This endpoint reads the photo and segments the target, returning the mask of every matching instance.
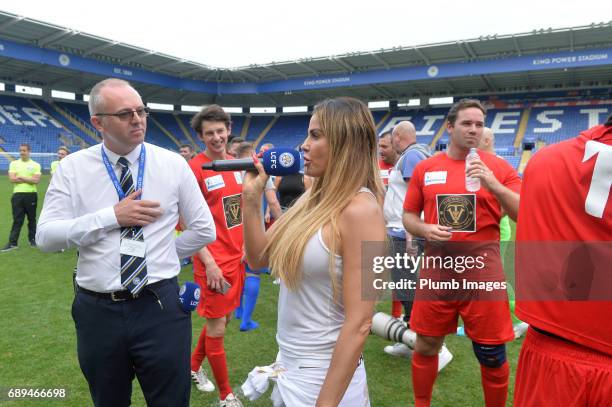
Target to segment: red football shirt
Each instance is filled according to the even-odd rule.
[[[478,280],[504,281],[503,267],[499,250],[499,223],[501,215],[501,206],[493,194],[483,187],[477,192],[467,192],[465,185],[465,160],[454,160],[446,154],[439,154],[418,163],[411,177],[404,202],[404,211],[420,214],[423,210],[425,223],[452,227],[452,239],[442,246],[427,244],[425,254],[431,256],[480,257],[484,265],[476,271],[473,267],[470,272],[463,273],[462,277]],[[515,170],[504,160],[494,155],[479,150],[480,158],[502,184],[519,194],[521,186],[521,180]],[[453,275],[425,265],[422,270],[430,273],[420,273],[430,278],[453,278]],[[455,272],[463,272],[459,269],[455,268]],[[496,290],[496,295],[503,291]]]
[[[390,172],[390,171],[394,166],[393,164],[389,164],[384,161],[385,160],[379,159],[378,162],[379,167],[380,171],[380,175],[384,185],[387,185],[389,180]]]
[[[188,163],[194,173],[203,195],[209,207],[215,222],[217,240],[206,246],[223,272],[227,264],[231,270],[236,269],[233,265],[239,263],[243,253],[243,233],[241,204],[242,182],[242,175],[240,171],[228,172],[220,172],[202,169],[202,164],[213,161],[201,152]],[[205,275],[205,267],[198,257],[194,255],[194,274]]]
[[[539,328],[596,350],[612,355],[612,241],[612,200],[609,193],[612,180],[612,127],[597,126],[581,133],[578,137],[544,148],[532,157],[525,171],[517,228],[517,254],[516,258],[517,298],[516,314],[521,319]]]
[[[422,161],[415,167],[404,202],[404,210],[418,214],[424,211],[424,222],[431,224],[439,224],[452,227],[453,231],[451,241],[499,241],[499,223],[501,215],[501,206],[493,194],[483,187],[477,192],[468,192],[465,187],[465,160],[455,160],[443,153],[434,156]],[[480,159],[494,174],[502,184],[515,192],[519,193],[521,188],[521,180],[515,170],[504,160],[494,155],[479,150]]]

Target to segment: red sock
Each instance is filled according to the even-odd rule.
[[[501,367],[497,368],[486,367],[481,365],[481,374],[485,403],[486,407],[492,407],[505,406],[508,392],[509,370],[509,366],[506,361]]]
[[[201,366],[202,363],[205,358],[206,354],[205,337],[206,339],[206,325],[204,325],[200,335],[199,339],[193,352],[191,358],[191,371],[197,372]]]
[[[220,399],[223,400],[232,392],[229,382],[225,351],[224,348],[224,337],[212,337],[206,336],[206,354],[214,376],[217,385],[219,389]]]
[[[397,300],[393,300],[392,305],[391,317],[398,318],[401,316],[402,306],[401,302]]]
[[[437,376],[438,370],[438,354],[431,356],[425,356],[415,351],[413,354],[412,363],[412,377],[413,389],[415,400],[415,407],[429,407],[431,402],[433,386]]]

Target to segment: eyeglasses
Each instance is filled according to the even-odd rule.
[[[139,118],[144,118],[148,116],[150,112],[150,107],[143,107],[138,109],[134,110],[125,111],[116,113],[98,113],[93,116],[112,116],[117,118],[122,121],[130,121],[133,117],[135,112]]]

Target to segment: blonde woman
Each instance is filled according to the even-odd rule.
[[[313,185],[266,233],[261,226],[261,198],[267,178],[261,165],[257,164],[258,174],[247,173],[243,186],[244,235],[248,263],[253,268],[270,267],[273,274],[281,279],[278,307],[277,338],[280,364],[285,370],[278,379],[272,397],[275,406],[369,406],[366,376],[361,354],[370,329],[374,300],[362,297],[362,286],[372,273],[367,254],[362,266],[362,242],[379,242],[380,248],[368,255],[384,255],[385,226],[382,210],[383,188],[377,167],[377,141],[373,119],[366,105],[353,98],[327,99],[316,106],[310,121],[307,138],[303,145],[306,175],[313,177]]]

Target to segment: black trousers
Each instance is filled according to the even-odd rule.
[[[35,241],[36,229],[37,194],[36,192],[18,192],[13,194],[11,199],[13,220],[12,227],[9,238],[9,243],[13,245],[17,245],[21,229],[26,215],[28,219],[28,241]]]
[[[96,407],[119,407],[131,405],[132,380],[137,376],[148,407],[188,407],[191,389],[190,366],[191,334],[191,315],[181,309],[178,294],[179,290],[176,278],[155,283],[155,288],[145,288],[139,298],[120,302],[102,298],[77,290],[72,308],[72,313],[77,335],[77,352],[81,369],[89,385],[91,396]]]
[[[399,300],[403,306],[404,312],[404,320],[409,326],[411,313],[415,294],[415,290],[408,289],[404,290],[397,289],[393,291],[394,299]],[[418,281],[418,269],[412,270],[402,268],[400,269],[395,267],[391,269],[391,276],[394,282],[407,281],[413,281],[416,285]],[[403,255],[406,251],[406,239],[404,239],[392,236],[388,236],[390,241],[389,256],[395,257],[398,254]],[[416,257],[420,256],[423,251],[424,243],[422,240],[414,238],[412,242],[417,250]]]

